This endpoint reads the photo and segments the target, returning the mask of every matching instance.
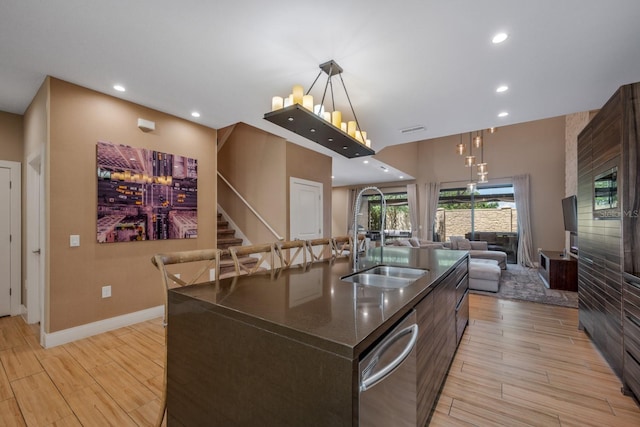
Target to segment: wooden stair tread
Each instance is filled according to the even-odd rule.
[[[223,250],[227,249],[232,246],[239,246],[243,245],[243,239],[235,237],[235,229],[229,227],[229,222],[224,219],[221,213],[217,213],[217,248]],[[219,275],[220,279],[236,276],[235,266],[231,257],[227,250],[227,253],[221,256],[219,267]],[[239,263],[251,268],[257,263],[258,259],[248,256],[243,256],[238,258]],[[241,276],[247,272],[240,272]]]

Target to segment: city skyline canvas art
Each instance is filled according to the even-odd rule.
[[[97,242],[104,243],[191,238],[197,238],[197,159],[104,141],[99,141],[96,146],[97,170]]]

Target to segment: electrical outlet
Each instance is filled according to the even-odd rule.
[[[80,236],[78,235],[70,235],[70,247],[79,247],[80,245]]]
[[[111,286],[109,285],[107,285],[102,287],[102,298],[107,298],[111,297]]]
[[[211,269],[210,270],[209,275],[209,279],[211,282],[215,281],[216,273],[216,272],[215,268]]]

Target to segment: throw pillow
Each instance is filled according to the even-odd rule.
[[[457,242],[457,249],[460,250],[471,250],[471,244],[469,240],[467,239],[459,239]]]
[[[409,243],[414,247],[420,247],[420,243],[418,239],[414,237],[409,239]]]
[[[451,244],[450,245],[450,249],[455,250],[459,249],[458,248],[458,241],[464,238],[461,236],[450,236],[450,240]]]
[[[398,246],[405,246],[412,247],[412,245],[408,239],[397,239],[396,241]]]

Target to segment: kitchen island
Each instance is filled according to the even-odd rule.
[[[422,424],[427,419],[467,321],[468,309],[466,301],[468,253],[461,251],[390,247],[370,249],[359,261],[357,269],[362,270],[381,265],[421,268],[427,273],[401,289],[388,289],[345,282],[342,278],[353,273],[351,260],[347,258],[312,264],[304,267],[228,279],[215,283],[171,290],[169,294],[167,404],[169,425],[188,426],[346,426],[359,425],[359,362],[375,344],[411,310],[416,309],[421,330],[417,344],[418,366],[416,385],[419,401],[417,424]]]

